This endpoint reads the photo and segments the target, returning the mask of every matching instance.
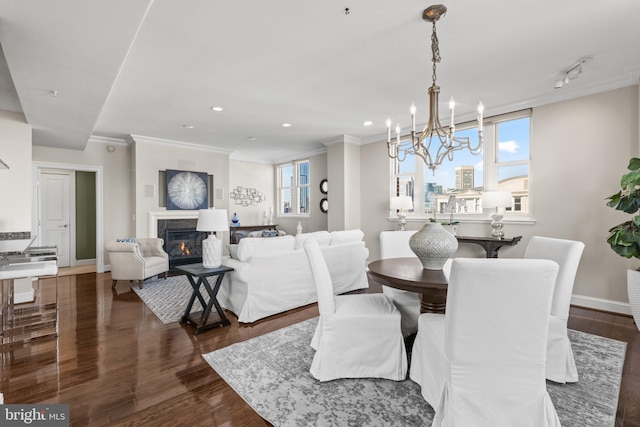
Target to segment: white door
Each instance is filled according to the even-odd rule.
[[[68,267],[70,264],[70,229],[71,225],[70,218],[70,180],[72,171],[48,171],[46,172],[40,172],[40,190],[39,194],[40,204],[40,244],[44,246],[56,246],[58,257],[58,267]]]

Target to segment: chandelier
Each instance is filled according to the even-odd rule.
[[[407,155],[418,155],[424,160],[426,166],[434,172],[446,157],[452,161],[454,152],[459,150],[468,149],[473,155],[480,154],[483,141],[483,115],[484,107],[481,101],[478,105],[478,141],[475,147],[469,137],[455,137],[454,111],[455,103],[453,97],[449,100],[450,118],[450,126],[444,129],[440,122],[438,111],[438,101],[440,89],[436,82],[436,65],[441,59],[436,31],[436,22],[445,15],[447,8],[443,5],[433,5],[424,10],[422,17],[425,21],[431,22],[433,26],[431,39],[432,61],[432,86],[428,89],[429,99],[429,119],[427,125],[421,133],[416,133],[415,105],[413,102],[410,109],[412,126],[411,141],[401,141],[400,130],[400,124],[396,126],[396,138],[392,141],[391,134],[391,122],[389,118],[386,123],[387,129],[387,144],[389,157],[403,162]]]

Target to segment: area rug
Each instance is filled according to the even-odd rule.
[[[131,288],[142,300],[157,317],[165,324],[179,321],[185,310],[192,292],[192,288],[186,275],[168,277],[166,280],[162,278],[155,278],[144,281],[142,290],[136,284],[132,284]],[[197,298],[191,312],[203,310]]]
[[[204,355],[202,356],[212,367],[258,414],[275,426],[431,426],[434,410],[423,400],[418,384],[409,379],[399,382],[377,379],[344,379],[320,383],[308,373],[314,353],[309,344],[318,319],[314,318]],[[605,427],[614,425],[626,343],[571,330],[569,334],[580,377],[579,383],[563,385],[547,382],[547,387],[563,427]]]

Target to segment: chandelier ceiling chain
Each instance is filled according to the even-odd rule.
[[[391,140],[391,120],[387,119],[387,144],[389,157],[404,161],[407,155],[416,155],[422,158],[426,166],[434,172],[445,158],[452,160],[455,151],[467,149],[474,155],[481,152],[484,138],[483,133],[483,119],[484,105],[479,101],[478,108],[478,141],[474,145],[469,137],[455,137],[455,127],[454,116],[455,102],[452,96],[449,102],[450,114],[450,124],[446,129],[441,125],[438,112],[438,100],[440,89],[436,80],[436,66],[441,60],[439,45],[436,30],[436,22],[448,11],[444,5],[433,5],[425,9],[422,16],[424,20],[432,23],[431,47],[432,53],[432,85],[428,88],[429,100],[429,119],[423,131],[418,134],[415,129],[415,118],[416,108],[414,103],[410,109],[412,125],[411,136],[411,141],[401,141],[400,130],[400,125],[396,124],[396,140]],[[431,147],[434,142],[433,153]]]

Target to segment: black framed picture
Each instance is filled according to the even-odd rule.
[[[167,210],[195,210],[208,208],[208,180],[207,173],[199,172],[172,170],[168,169],[166,172],[167,182]]]

